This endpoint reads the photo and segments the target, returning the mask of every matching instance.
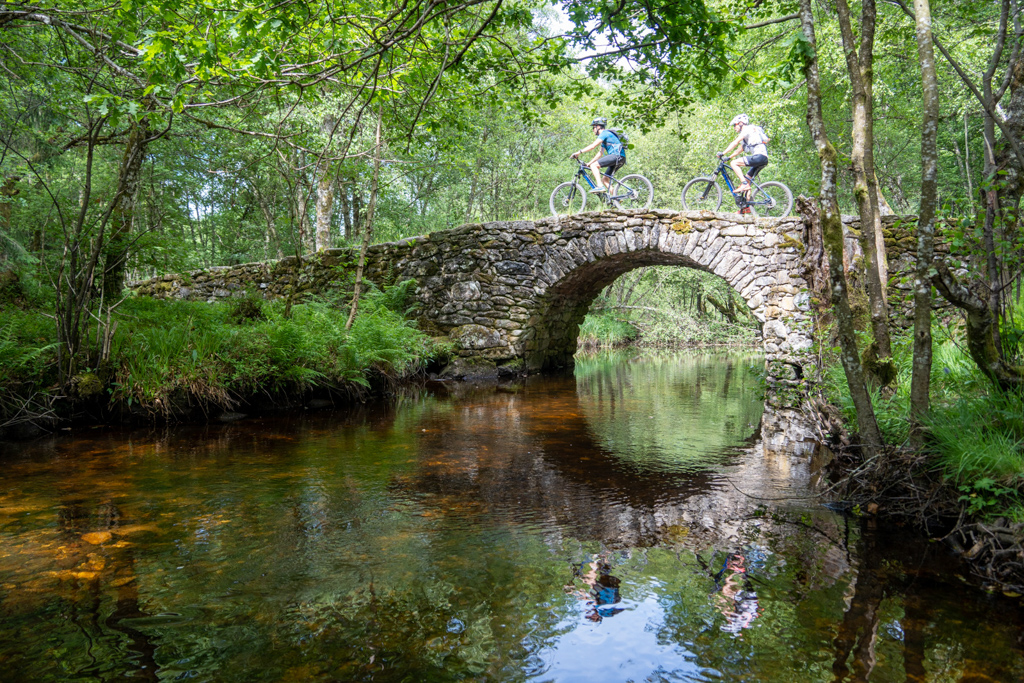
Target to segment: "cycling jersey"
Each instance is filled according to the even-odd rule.
[[[754,125],[747,125],[743,127],[742,136],[742,144],[745,153],[749,155],[763,155],[767,156],[767,149],[766,144],[769,139],[761,127]]]
[[[601,145],[607,155],[616,155],[625,157],[625,147],[617,136],[609,130],[602,130],[597,137],[601,140]]]

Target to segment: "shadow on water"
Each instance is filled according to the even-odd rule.
[[[498,386],[446,385],[407,394],[392,406],[285,416],[152,433],[97,430],[4,451],[0,484],[0,667],[4,680],[415,681],[833,681],[1024,680],[1021,612],[1017,600],[985,595],[961,583],[952,557],[902,530],[865,526],[822,507],[815,495],[815,461],[822,456],[796,412],[764,412],[755,356],[691,353],[581,358],[574,374]]]

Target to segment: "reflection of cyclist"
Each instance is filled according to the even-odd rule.
[[[753,621],[761,614],[758,598],[748,575],[744,555],[736,553],[728,556],[722,569],[715,577],[716,581],[722,588],[717,600],[720,610],[727,619],[720,629],[738,636],[742,629],[750,628]]]
[[[743,179],[741,184],[736,188],[736,192],[748,193],[750,189],[749,180],[755,177],[768,164],[767,149],[767,144],[770,140],[761,127],[749,124],[749,117],[745,114],[739,114],[733,118],[730,124],[739,134],[721,155],[728,156],[735,147],[737,151],[731,156],[736,157],[740,152],[740,146],[746,155],[732,160],[730,165],[737,178]],[[749,175],[745,175],[743,171],[744,166],[750,169]]]
[[[588,164],[596,180],[596,187],[591,191],[595,193],[608,191],[611,186],[610,176],[613,176],[615,171],[626,164],[625,146],[615,133],[607,129],[607,119],[600,117],[594,119],[591,124],[594,134],[597,138],[592,144],[571,155],[574,159],[600,146],[603,153],[598,152]],[[607,168],[607,179],[601,172],[601,168]]]
[[[587,565],[587,572],[583,572],[583,564],[573,566],[574,577],[581,578],[590,590],[575,590],[570,587],[566,587],[579,597],[586,600],[587,611],[585,615],[586,619],[598,623],[606,617],[610,617],[624,610],[614,606],[621,601],[619,588],[621,583],[619,579],[611,575],[611,568],[603,556],[597,556]]]

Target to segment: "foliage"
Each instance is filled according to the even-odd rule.
[[[588,314],[579,330],[579,344],[584,347],[613,347],[625,344],[636,339],[638,335],[638,330],[626,320],[621,318],[610,312]]]
[[[1024,395],[996,390],[980,371],[965,350],[946,334],[936,337],[932,374],[932,411],[924,422],[928,430],[926,448],[935,467],[941,470],[963,493],[964,501],[972,512],[1002,514],[1024,500]],[[897,391],[890,395],[882,395],[876,390],[871,394],[879,426],[888,444],[904,444],[908,438],[912,339],[905,335],[894,339],[894,356],[898,368]],[[829,365],[825,376],[828,396],[841,407],[848,424],[854,424],[855,416],[840,364],[834,362]]]
[[[746,307],[721,277],[695,270],[666,267],[650,267],[636,270],[621,277],[597,297],[581,328],[580,343],[610,346],[635,340],[644,345],[665,346],[696,344],[748,344],[754,341],[755,320],[745,314]],[[715,304],[726,310],[719,310]]]
[[[382,291],[374,289],[366,294],[350,332],[344,330],[345,310],[323,300],[294,305],[292,318],[284,319],[282,302],[266,302],[250,297],[223,304],[130,299],[120,309],[123,322],[113,337],[110,356],[96,371],[106,382],[111,402],[171,415],[192,403],[229,408],[241,398],[257,393],[299,392],[320,386],[344,390],[369,386],[375,376],[405,376],[418,370],[433,354],[432,342],[393,307],[402,308],[409,285],[405,283]],[[52,324],[34,310],[13,315],[0,329],[0,385],[12,392],[16,386],[43,388],[45,379],[53,376],[54,351]],[[259,311],[260,315],[240,316],[240,310]]]

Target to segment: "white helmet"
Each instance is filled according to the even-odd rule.
[[[738,123],[745,125],[749,124],[749,117],[745,114],[740,114],[735,116],[730,123],[730,127]]]

